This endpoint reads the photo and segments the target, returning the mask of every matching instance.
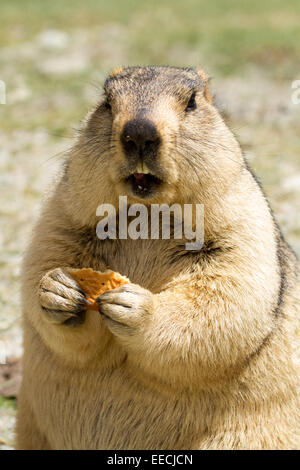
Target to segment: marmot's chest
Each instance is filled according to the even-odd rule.
[[[189,259],[182,243],[174,240],[133,240],[129,239],[123,240],[100,240],[95,237],[85,239],[81,241],[80,252],[78,256],[78,264],[81,267],[91,267],[96,270],[103,270],[103,263],[111,269],[129,277],[131,281],[151,290],[153,292],[159,292],[169,282],[193,261],[193,259]]]

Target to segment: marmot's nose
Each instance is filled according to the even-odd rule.
[[[127,157],[132,157],[134,156],[155,158],[160,144],[160,138],[156,126],[150,120],[142,118],[138,118],[128,121],[125,125],[121,137],[122,144]]]

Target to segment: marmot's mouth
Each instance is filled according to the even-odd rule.
[[[149,173],[139,173],[135,172],[128,177],[126,181],[130,184],[132,189],[133,193],[140,197],[145,197],[149,195],[155,191],[162,182],[159,178]]]

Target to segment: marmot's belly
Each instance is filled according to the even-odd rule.
[[[177,399],[165,396],[155,391],[151,390],[132,380],[125,370],[117,371],[96,375],[73,373],[70,377],[69,387],[66,387],[66,378],[62,378],[63,384],[59,382],[59,376],[56,384],[50,384],[44,389],[39,388],[37,400],[38,410],[39,427],[46,435],[52,448],[60,449],[167,449],[196,447],[197,436],[201,435],[201,413],[198,406],[185,398]]]

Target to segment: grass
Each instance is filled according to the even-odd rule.
[[[11,398],[5,398],[0,396],[0,408],[5,409],[16,410],[16,400]]]
[[[7,83],[8,93],[11,87],[17,86],[20,79],[33,91],[28,100],[44,97],[44,104],[37,114],[32,112],[33,103],[27,109],[29,114],[20,119],[16,119],[24,110],[23,102],[13,108],[6,107],[3,123],[5,131],[15,130],[19,123],[21,128],[30,131],[38,126],[55,128],[63,134],[67,132],[66,123],[77,123],[86,111],[86,98],[81,96],[83,87],[92,79],[98,83],[102,81],[105,73],[113,67],[122,64],[170,64],[182,66],[205,65],[206,70],[214,76],[229,76],[233,74],[244,74],[246,80],[249,67],[262,67],[265,74],[277,80],[293,80],[297,77],[300,60],[300,29],[298,23],[300,15],[300,2],[295,0],[254,0],[250,2],[233,0],[208,2],[201,0],[117,0],[110,2],[102,0],[71,1],[47,0],[1,0],[0,11],[1,20],[0,45],[3,49],[0,58],[1,79]],[[70,35],[70,42],[76,34],[76,41],[84,59],[84,50],[87,44],[90,50],[86,66],[73,73],[51,75],[43,71],[43,62],[55,59],[56,52],[44,50],[39,43],[39,33],[50,29],[59,29]],[[51,99],[61,94],[69,105],[61,106],[57,99]],[[20,50],[20,54],[14,55],[16,47]],[[73,55],[77,52],[74,44]],[[0,118],[4,113],[0,108]]]
[[[203,0],[117,0],[110,2],[103,0],[70,1],[48,0],[1,0],[1,20],[0,45],[10,45],[30,40],[42,29],[55,27],[67,31],[83,28],[97,28],[114,23],[123,27],[130,51],[129,63],[168,63],[171,55],[173,63],[180,65],[190,65],[189,58],[193,51],[201,63],[201,59],[210,60],[218,73],[230,74],[234,71],[239,71],[250,64],[264,65],[279,76],[289,74],[300,61],[300,30],[299,26],[300,4],[298,0],[254,0],[250,2],[237,0],[207,2]],[[175,46],[184,48],[190,53],[176,56],[173,52]],[[284,71],[280,65],[285,64]]]

